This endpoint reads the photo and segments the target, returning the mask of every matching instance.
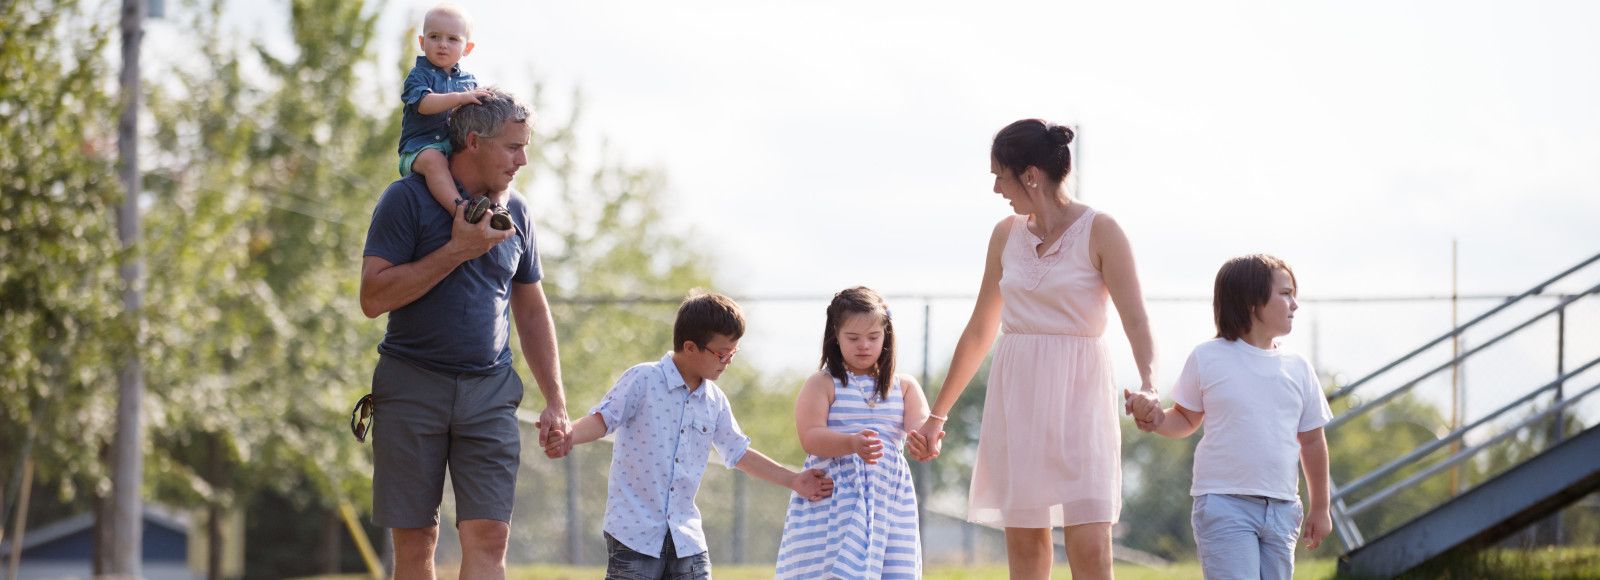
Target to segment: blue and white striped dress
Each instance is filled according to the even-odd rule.
[[[848,385],[834,378],[834,400],[828,412],[828,427],[835,431],[853,434],[869,428],[877,432],[884,445],[884,456],[875,464],[868,464],[855,454],[832,458],[808,456],[804,468],[822,468],[834,481],[833,495],[815,503],[792,493],[775,569],[777,578],[883,578],[912,579],[921,577],[922,567],[916,497],[907,459],[902,453],[905,437],[903,392],[898,379],[890,388],[887,400],[877,401],[874,376],[847,373]]]

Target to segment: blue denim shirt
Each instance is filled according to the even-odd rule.
[[[694,500],[713,446],[727,468],[734,468],[749,447],[751,441],[740,429],[725,394],[710,380],[703,380],[700,388],[690,391],[668,352],[659,362],[639,364],[627,370],[590,414],[601,414],[609,434],[616,433],[609,476],[607,502],[603,530],[632,550],[659,559],[666,534],[670,532],[679,559],[707,551],[700,513]]]
[[[464,71],[457,65],[448,70],[438,68],[423,56],[418,56],[403,85],[402,98],[404,104],[399,153],[404,154],[418,150],[425,146],[436,142],[448,140],[448,127],[449,111],[431,115],[422,115],[418,110],[421,99],[429,93],[453,93],[476,89],[478,84],[474,76]]]

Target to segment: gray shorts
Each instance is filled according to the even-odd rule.
[[[437,526],[446,468],[450,469],[459,521],[482,519],[510,522],[520,454],[520,432],[515,413],[523,396],[523,384],[511,366],[489,375],[449,374],[432,371],[395,357],[381,355],[373,377],[373,521],[384,528],[419,528]]]
[[[1289,580],[1293,575],[1293,555],[1303,514],[1300,502],[1256,496],[1206,494],[1194,498],[1191,520],[1203,573],[1207,580],[1249,578]]]

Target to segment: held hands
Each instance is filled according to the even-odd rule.
[[[944,424],[943,420],[929,417],[918,429],[907,433],[907,442],[908,450],[912,459],[924,462],[934,459],[939,455],[942,448],[942,439],[946,433],[941,429]]]
[[[833,480],[827,476],[823,470],[813,468],[801,472],[795,475],[791,481],[790,487],[800,496],[812,501],[818,501],[832,495],[834,485]]]
[[[1331,520],[1329,512],[1325,509],[1319,510],[1313,509],[1307,517],[1301,532],[1301,538],[1304,542],[1307,550],[1316,550],[1331,531]]]
[[[1145,432],[1152,432],[1159,428],[1166,417],[1161,407],[1159,396],[1152,391],[1143,389],[1136,393],[1124,389],[1125,409],[1134,419],[1138,429]]]
[[[483,255],[499,243],[515,235],[515,230],[496,230],[491,227],[490,220],[484,219],[475,224],[466,221],[464,212],[465,204],[463,200],[458,200],[454,215],[450,242],[458,248],[463,261],[471,260]]]
[[[571,428],[564,406],[547,406],[535,424],[539,431],[540,444],[543,448],[548,458],[555,459],[565,457],[570,451],[572,446],[571,433]]]
[[[850,444],[852,453],[856,454],[869,464],[875,464],[883,455],[883,443],[878,437],[877,432],[871,429],[865,429],[851,436]]]

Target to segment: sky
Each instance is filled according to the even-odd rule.
[[[815,300],[746,303],[751,325],[741,358],[766,370],[803,369],[812,364],[827,296],[860,283],[892,296],[955,296],[930,302],[932,367],[946,365],[980,282],[988,233],[1010,209],[991,189],[987,150],[995,130],[1019,118],[1039,117],[1079,127],[1077,198],[1116,217],[1133,244],[1158,348],[1158,387],[1171,382],[1192,345],[1211,337],[1209,290],[1216,268],[1229,257],[1252,252],[1274,253],[1294,265],[1305,304],[1285,347],[1310,355],[1322,371],[1352,379],[1450,328],[1448,302],[1360,305],[1318,302],[1318,298],[1449,294],[1452,241],[1459,247],[1459,290],[1465,294],[1514,294],[1600,250],[1600,37],[1591,33],[1600,5],[1592,2],[1375,1],[1305,2],[777,2],[760,0],[671,3],[605,0],[585,2],[458,2],[476,20],[476,50],[461,65],[484,80],[516,90],[542,79],[564,110],[563,94],[582,90],[586,136],[632,164],[658,168],[667,175],[669,219],[714,253],[722,291],[743,297],[814,296]],[[282,45],[284,1],[231,6],[231,26]],[[922,300],[895,298],[907,370],[921,371]],[[1508,365],[1551,375],[1553,328],[1512,348]],[[393,0],[382,14],[383,38],[399,37],[433,2]],[[1569,325],[1569,356],[1600,353],[1592,306]],[[1114,322],[1108,332],[1121,386],[1137,382],[1126,344]],[[1495,304],[1470,300],[1459,307],[1463,320]],[[1492,369],[1473,374],[1487,382],[1504,374]]]

